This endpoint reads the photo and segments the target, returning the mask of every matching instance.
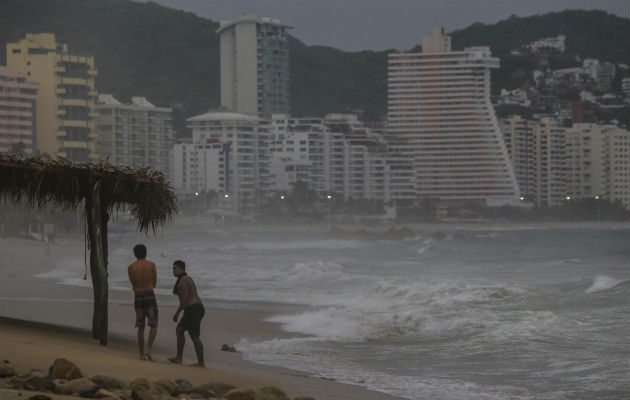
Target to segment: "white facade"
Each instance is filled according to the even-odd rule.
[[[559,125],[555,119],[543,118],[533,121],[524,119],[519,116],[513,116],[499,122],[521,192],[521,196],[528,202],[547,207],[562,205],[566,196],[566,186],[564,145],[565,129]]]
[[[266,158],[261,157],[260,146],[266,139],[266,127],[258,117],[229,112],[210,112],[187,119],[187,125],[192,131],[193,139],[191,144],[180,144],[175,147],[174,168],[175,173],[174,188],[193,193],[203,191],[214,191],[226,207],[245,212],[255,201],[262,181],[260,169],[268,169]]]
[[[330,114],[323,118],[290,118],[285,115],[273,115],[269,136],[269,148],[271,161],[270,180],[273,184],[272,188],[277,191],[288,192],[297,181],[305,182],[322,197],[329,195],[339,196],[343,198],[368,199],[381,199],[387,201],[389,182],[386,146],[381,135],[374,133],[363,125],[355,115],[343,114]]]
[[[499,68],[499,60],[491,56],[488,47],[474,47],[459,51],[451,51],[446,47],[443,51],[430,53],[394,53],[389,55],[388,82],[388,123],[389,133],[392,137],[392,154],[396,159],[391,166],[398,179],[413,173],[413,200],[417,202],[427,198],[447,200],[483,200],[490,204],[513,203],[521,196],[490,99],[490,68]],[[403,178],[398,182],[392,182],[392,190],[400,200],[409,199],[409,189]],[[441,38],[434,38],[433,42],[449,43]],[[442,35],[438,29],[433,35]]]
[[[611,125],[586,124],[576,124],[571,128],[567,128],[566,133],[567,189],[567,194],[573,198],[582,198],[599,196],[611,201],[620,200],[626,208],[630,208],[630,132]]]
[[[98,97],[96,108],[99,114],[97,121],[98,140],[97,145],[97,151],[103,160],[108,158],[109,162],[115,165],[122,165],[146,167],[150,166],[160,171],[168,177],[172,177],[172,153],[174,134],[172,123],[172,108],[156,107],[143,97],[132,97],[131,104],[122,104],[111,95],[103,94]]]
[[[233,21],[222,21],[218,32],[220,36],[220,65],[221,107],[240,113],[259,116],[268,119],[275,113],[289,113],[289,67],[288,26],[281,24],[279,20],[251,15],[243,15]]]
[[[173,178],[172,185],[181,192],[189,194],[201,193],[215,191],[218,193],[223,193],[225,178],[225,168],[224,149],[222,143],[214,142],[216,143],[193,144],[179,143],[174,145],[173,154]]]

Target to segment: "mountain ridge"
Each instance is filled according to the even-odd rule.
[[[191,13],[162,6],[152,2],[139,3],[128,0],[4,0],[0,17],[0,64],[6,64],[5,43],[21,40],[26,33],[55,32],[58,42],[67,43],[71,54],[94,55],[97,69],[96,88],[101,93],[109,93],[126,102],[133,96],[145,96],[155,105],[173,107],[176,126],[182,132],[186,118],[219,106],[219,57],[218,22]],[[513,75],[518,68],[531,67],[527,60],[518,59],[508,53],[510,49],[533,40],[562,33],[566,35],[567,54],[554,62],[572,65],[574,56],[599,58],[604,61],[630,64],[627,50],[630,46],[630,20],[599,11],[568,10],[529,17],[511,17],[493,24],[476,23],[450,33],[454,50],[475,45],[489,45],[494,55],[501,58],[502,68],[493,73],[493,91],[520,86],[526,77]],[[296,38],[290,37],[291,68],[291,106],[293,115],[320,115],[330,112],[364,111],[369,117],[382,118],[387,112],[387,55],[398,50],[347,52],[326,46],[307,46]]]

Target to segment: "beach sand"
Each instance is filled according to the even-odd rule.
[[[33,276],[50,271],[63,254],[64,246],[52,244],[49,249],[44,242],[10,238],[0,240],[0,266],[4,272],[0,283],[0,359],[10,361],[10,365],[23,369],[38,369],[45,373],[56,358],[65,358],[75,363],[85,376],[105,375],[128,381],[141,377],[151,380],[185,378],[194,384],[221,382],[240,387],[263,386],[276,386],[292,397],[310,396],[318,400],[393,400],[400,398],[362,388],[315,377],[303,372],[257,364],[243,360],[240,354],[220,351],[221,344],[236,344],[242,337],[259,338],[288,337],[276,324],[262,321],[268,315],[255,309],[214,307],[211,301],[205,302],[207,312],[202,325],[202,331],[207,369],[169,363],[166,358],[174,355],[175,343],[175,323],[170,320],[175,310],[174,298],[158,296],[160,307],[160,324],[153,354],[156,362],[138,360],[132,293],[109,290],[109,346],[100,346],[91,334],[93,299],[92,289],[57,284],[53,281]],[[184,359],[185,363],[195,362],[192,344],[187,337]],[[0,393],[0,398],[13,398],[17,393],[4,390]]]

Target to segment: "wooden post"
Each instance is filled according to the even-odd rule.
[[[106,210],[102,210],[103,205],[101,201],[101,182],[97,181],[92,184],[89,195],[86,199],[86,211],[88,226],[90,249],[90,267],[92,279],[94,295],[94,306],[92,331],[94,339],[99,339],[101,345],[107,345],[108,325],[108,291],[107,258],[106,254],[107,250],[107,215]]]

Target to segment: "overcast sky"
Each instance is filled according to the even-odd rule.
[[[406,50],[421,42],[421,36],[430,34],[431,26],[443,26],[449,31],[466,27],[476,22],[493,23],[505,19],[511,15],[528,16],[567,9],[598,9],[627,18],[630,14],[630,0],[152,0],[165,6],[193,12],[200,16],[209,18],[215,21],[233,19],[240,14],[253,14],[280,19],[284,23],[293,27],[291,34],[308,45],[325,45],[348,51],[395,49]]]

